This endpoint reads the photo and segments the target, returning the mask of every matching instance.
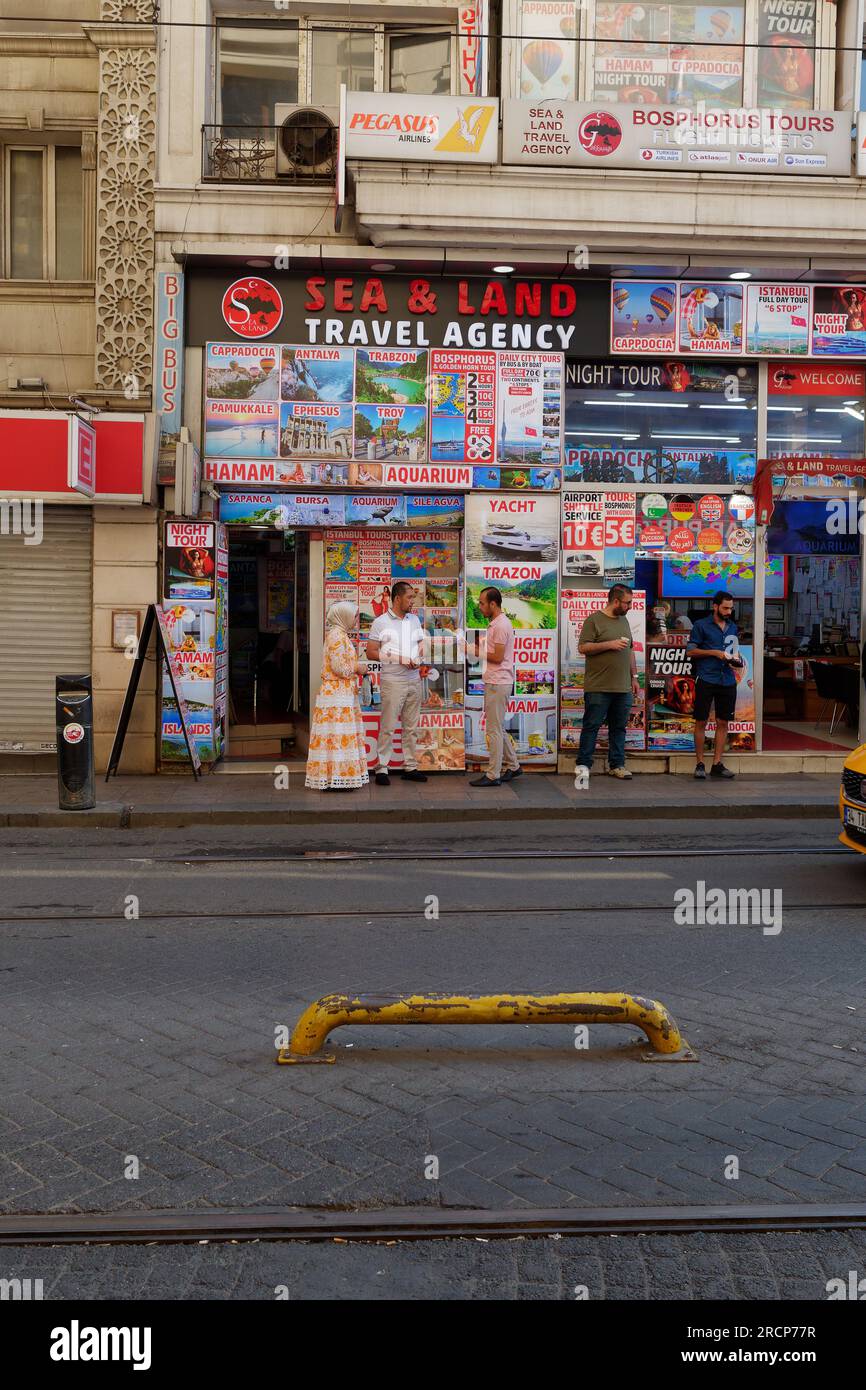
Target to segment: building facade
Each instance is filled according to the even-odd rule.
[[[740,0],[717,7],[510,0],[505,5],[364,7],[199,3],[163,5],[158,40],[156,276],[183,301],[157,351],[166,514],[189,519],[191,452],[201,459],[200,530],[167,535],[160,596],[177,610],[175,639],[188,658],[184,694],[196,717],[204,757],[302,754],[327,602],[348,596],[359,605],[359,644],[397,576],[411,578],[433,647],[422,721],[425,766],[452,771],[485,759],[481,674],[473,660],[480,587],[497,584],[518,630],[517,670],[508,726],[527,767],[570,768],[583,714],[579,624],[615,579],[635,587],[634,630],[644,697],[634,709],[628,745],[650,767],[676,767],[691,751],[693,682],[685,650],[688,628],[720,587],[734,593],[744,661],[732,745],[743,757],[831,757],[857,734],[864,571],[858,521],[866,410],[866,243],[860,210],[862,5],[821,0]],[[760,458],[794,459],[778,471],[779,504],[768,529],[756,514],[753,483]],[[167,764],[181,751],[169,689],[164,690],[161,755]],[[361,691],[372,748],[378,701],[374,672]],[[821,718],[828,700],[848,724]]]
[[[155,446],[152,412],[156,38],[152,6],[141,0],[86,0],[81,4],[63,3],[6,5],[0,25],[0,466],[0,570],[4,598],[0,610],[0,765],[11,771],[42,770],[54,756],[54,675],[93,674],[97,764],[106,762],[130,668],[128,654],[143,609],[156,597],[157,537]],[[155,766],[153,680],[149,693],[145,681],[127,741],[125,768],[151,772]]]

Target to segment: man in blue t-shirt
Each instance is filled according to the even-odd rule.
[[[715,710],[716,728],[710,776],[732,779],[735,775],[722,761],[729,722],[735,711],[737,688],[735,669],[744,666],[738,647],[738,629],[733,619],[733,596],[725,591],[715,593],[712,602],[712,616],[694,622],[687,646],[695,676],[694,736],[696,760],[695,779],[705,779],[707,775],[704,762],[705,730],[711,707]]]

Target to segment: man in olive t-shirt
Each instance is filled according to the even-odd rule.
[[[640,694],[630,625],[626,616],[632,606],[633,592],[628,585],[616,584],[609,590],[607,606],[588,615],[579,635],[578,650],[586,659],[584,686],[584,715],[575,772],[588,776],[592,765],[599,730],[606,722],[609,732],[609,773],[621,779],[630,779],[632,774],[625,769],[625,734],[633,699]]]

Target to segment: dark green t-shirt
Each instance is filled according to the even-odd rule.
[[[630,625],[626,617],[611,618],[602,610],[597,610],[586,619],[580,632],[579,644],[605,642],[624,637],[628,638],[628,645],[619,651],[612,650],[585,656],[586,664],[584,686],[585,691],[622,693],[630,692],[632,687],[631,666],[631,649],[633,644]]]

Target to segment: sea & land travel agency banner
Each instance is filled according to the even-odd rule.
[[[594,168],[650,168],[657,173],[695,172],[700,169],[741,174],[751,171],[774,175],[849,175],[852,169],[851,113],[787,109],[775,103],[766,110],[720,106],[708,98],[693,106],[620,102],[613,97],[589,102],[504,100],[503,105],[503,164]],[[636,59],[646,65],[654,59]],[[729,66],[719,57],[719,66]]]
[[[482,589],[496,586],[503,595],[503,609],[515,628],[514,691],[509,701],[505,727],[514,742],[519,760],[525,766],[555,767],[557,756],[557,640],[559,533],[559,497],[472,494],[466,500],[465,625],[468,649],[466,675],[466,760],[483,763],[488,754],[483,706],[483,678],[481,661],[471,659],[483,641],[488,624],[478,605]]]
[[[627,279],[611,281],[610,325],[612,353],[784,356],[866,358],[866,285],[707,282]]]

